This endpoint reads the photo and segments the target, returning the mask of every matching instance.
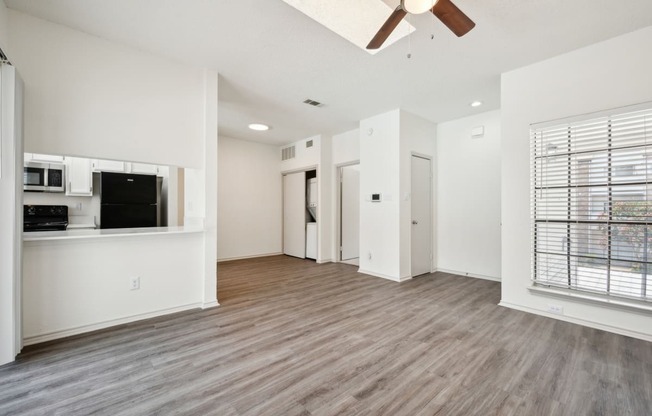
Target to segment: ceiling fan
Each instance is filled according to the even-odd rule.
[[[367,46],[367,49],[379,49],[393,31],[407,14],[421,14],[430,11],[440,20],[456,35],[460,37],[469,32],[476,25],[473,21],[449,0],[401,0],[400,4],[390,16]]]

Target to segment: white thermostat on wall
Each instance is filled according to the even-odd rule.
[[[371,202],[381,202],[381,194],[377,193],[373,194],[371,194]]]

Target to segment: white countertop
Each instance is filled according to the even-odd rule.
[[[106,238],[132,236],[142,236],[174,234],[197,233],[203,232],[205,228],[198,226],[181,226],[177,227],[159,227],[137,228],[111,229],[77,229],[62,231],[28,232],[23,234],[23,242],[40,241],[68,240],[96,238]]]

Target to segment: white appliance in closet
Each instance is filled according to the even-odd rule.
[[[307,180],[306,193],[306,204],[309,217],[306,227],[306,258],[317,260],[317,182],[317,178],[312,178]]]

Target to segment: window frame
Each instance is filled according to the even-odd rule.
[[[530,198],[531,276],[532,290],[545,292],[556,291],[576,297],[622,304],[640,305],[647,311],[652,303],[652,252],[648,243],[648,230],[652,230],[652,174],[648,162],[652,156],[652,102],[530,125]],[[614,153],[623,149],[613,145],[613,132],[614,120],[627,115],[642,112],[643,140],[645,144],[632,146],[634,154],[639,148],[644,159],[644,181],[638,184],[644,187],[645,216],[643,221],[619,221],[613,218],[615,203],[624,201],[614,201],[614,186],[635,186],[637,183],[614,183],[614,176],[635,176],[633,165],[614,165]],[[606,147],[591,149],[589,153],[599,155],[606,151],[606,183],[601,185],[607,191],[606,220],[580,220],[577,207],[573,208],[572,203],[578,205],[577,182],[573,186],[573,176],[579,174],[583,151],[573,151],[575,138],[573,131],[600,122],[605,119],[607,123]],[[538,178],[537,174],[546,172],[543,161],[552,159],[551,155],[544,155],[545,141],[542,137],[546,131],[562,131],[567,128],[567,151],[560,156],[566,156],[566,182],[564,186],[557,184],[557,189],[565,189],[567,196],[566,220],[550,220],[539,216],[538,208],[545,198],[543,190],[553,187],[536,186],[543,183],[543,178]],[[606,261],[606,291],[578,285],[578,271],[571,271],[573,261],[583,257],[578,248],[580,244],[572,242],[572,226],[584,222],[588,224],[587,228],[595,225],[606,226],[606,258],[595,258]],[[543,241],[542,224],[553,223],[565,224],[567,245],[562,245],[561,253],[565,252],[565,274],[561,275],[565,285],[550,278],[549,274],[541,279],[539,265],[541,254],[560,256],[539,250],[539,244],[547,244],[550,240]],[[644,232],[643,261],[613,257],[613,248],[618,246],[614,238],[614,231],[621,223],[643,227]],[[624,295],[611,288],[613,261],[639,263],[642,270],[640,296]],[[586,190],[590,202],[600,185],[591,185],[591,157],[589,160]],[[588,248],[593,246],[591,233],[585,235]],[[555,181],[564,175],[556,172]],[[631,249],[632,257],[637,254]],[[627,193],[619,190],[621,196]],[[603,270],[596,266],[593,270]]]

